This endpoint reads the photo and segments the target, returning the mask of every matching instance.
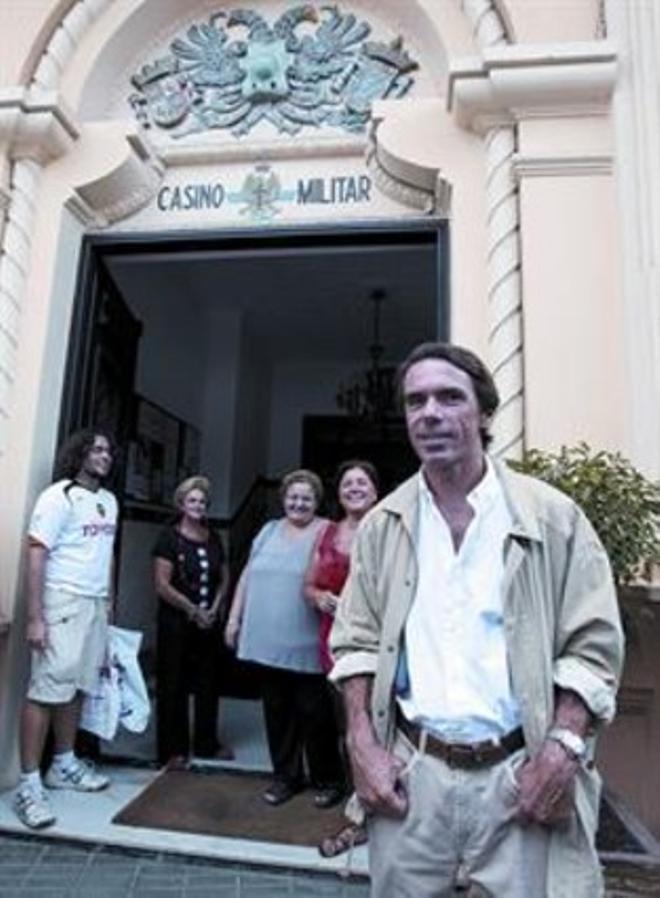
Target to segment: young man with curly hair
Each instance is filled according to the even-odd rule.
[[[21,822],[31,828],[47,827],[56,821],[45,788],[96,792],[106,787],[110,781],[74,755],[74,742],[79,720],[82,695],[94,688],[99,669],[104,662],[112,591],[113,547],[117,524],[117,500],[103,485],[111,472],[115,450],[112,438],[95,428],[77,432],[63,445],[58,457],[56,480],[39,495],[28,529],[27,614],[27,639],[31,652],[29,685],[21,716],[20,741],[21,778],[14,796],[14,808]],[[52,725],[54,736],[54,758],[42,781],[40,768],[47,732]]]

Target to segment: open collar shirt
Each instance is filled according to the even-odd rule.
[[[488,462],[484,476],[466,498],[475,513],[457,551],[454,546],[449,526],[437,505],[423,473],[418,476],[419,499],[416,544],[418,575],[415,595],[405,629],[409,692],[398,699],[405,717],[422,725],[449,742],[473,742],[499,738],[520,725],[520,711],[512,692],[503,617],[504,544],[511,525],[511,517],[492,464]]]

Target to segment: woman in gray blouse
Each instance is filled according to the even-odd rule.
[[[318,645],[319,613],[304,600],[303,579],[318,533],[328,522],[315,515],[322,498],[322,486],[317,474],[300,468],[283,477],[280,492],[285,517],[268,522],[254,539],[249,558],[237,585],[225,631],[225,642],[236,650],[239,658],[260,665],[267,736],[275,777],[262,796],[272,806],[286,802],[304,787],[304,758],[315,790],[314,803],[319,808],[329,807],[343,799],[345,789],[333,711],[321,668]]]

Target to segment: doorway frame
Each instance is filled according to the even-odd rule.
[[[89,382],[90,367],[93,363],[92,342],[94,328],[100,312],[100,292],[97,288],[105,257],[120,254],[138,255],[147,252],[151,255],[173,251],[190,252],[209,250],[302,250],[325,246],[345,247],[367,242],[385,248],[389,245],[417,245],[421,242],[435,246],[437,279],[437,339],[449,339],[451,314],[449,226],[446,218],[416,218],[401,220],[394,219],[305,226],[298,225],[261,228],[147,231],[141,232],[88,233],[83,235],[75,286],[58,423],[58,445],[72,432],[89,424],[85,418],[86,400],[85,391]]]

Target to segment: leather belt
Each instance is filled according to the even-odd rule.
[[[519,727],[502,737],[498,742],[489,740],[475,743],[452,743],[446,742],[426,731],[426,741],[425,752],[441,760],[452,768],[469,769],[491,766],[503,760],[514,752],[523,747],[525,743],[522,728]],[[419,748],[423,731],[421,727],[408,721],[400,712],[397,716],[397,724],[399,728],[415,746]]]

